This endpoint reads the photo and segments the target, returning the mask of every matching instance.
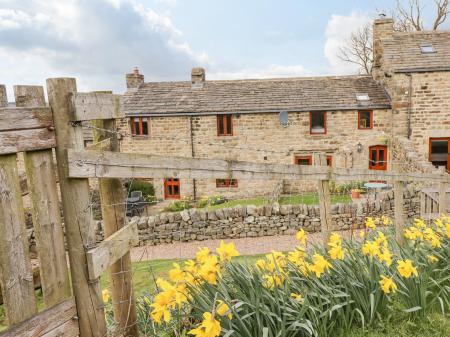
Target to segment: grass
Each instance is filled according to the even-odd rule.
[[[399,317],[384,326],[379,327],[367,330],[356,329],[347,337],[446,337],[450,336],[450,318],[437,314],[429,315],[426,320],[414,321]],[[145,261],[133,263],[133,282],[135,289],[136,297],[143,293],[153,293],[155,289],[155,284],[154,280],[159,277],[167,277],[173,263],[177,262],[179,263],[185,260],[174,259],[170,260],[161,260]],[[254,263],[262,255],[255,255],[251,256],[240,256],[235,259],[236,262]],[[105,274],[101,280],[101,285],[102,289],[108,288],[110,285],[109,275]],[[7,329],[4,325],[4,319],[3,306],[0,304],[0,331]],[[38,307],[42,311],[43,304],[41,291],[37,291],[36,294],[38,301]]]
[[[280,197],[279,202],[282,205],[295,205],[299,204],[314,205],[318,205],[319,201],[318,193],[306,193],[300,195],[284,196]],[[243,199],[237,199],[228,201],[224,203],[208,207],[208,209],[218,209],[225,208],[234,207],[238,205],[244,206],[251,205],[260,206],[264,205],[268,203],[267,199],[263,197],[257,197],[259,198]],[[331,195],[331,201],[333,204],[340,203],[350,203],[352,200],[349,194],[345,194],[341,195]]]

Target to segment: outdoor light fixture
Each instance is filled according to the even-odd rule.
[[[359,142],[357,145],[357,152],[360,153],[362,152],[363,148],[362,144]]]

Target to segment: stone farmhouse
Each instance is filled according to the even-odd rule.
[[[119,127],[122,133],[132,135],[122,139],[121,151],[163,155],[308,165],[313,165],[313,153],[324,153],[327,157],[327,164],[333,166],[379,170],[411,170],[432,171],[439,167],[450,171],[450,31],[430,32],[394,32],[394,20],[383,17],[375,20],[373,25],[374,55],[373,76],[355,75],[346,76],[206,81],[207,74],[203,68],[193,68],[190,81],[168,82],[144,82],[144,77],[137,69],[126,75],[127,89],[123,99],[123,105],[127,118],[122,121]],[[294,192],[303,186],[276,181],[240,180],[226,179],[189,181],[172,177],[154,182],[157,197],[168,199],[222,195],[230,197],[244,197],[271,194],[280,189],[286,193]]]

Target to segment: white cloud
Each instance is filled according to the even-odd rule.
[[[138,66],[145,75],[147,81],[183,79],[188,79],[191,68],[198,65],[209,66],[208,56],[204,52],[195,51],[184,37],[182,31],[176,27],[169,15],[141,5],[135,0],[25,0],[21,1],[0,1],[0,81],[7,84],[9,95],[14,84],[44,84],[46,78],[60,76],[76,76],[79,91],[100,90],[113,90],[121,93],[125,88],[125,73]]]
[[[313,74],[308,71],[301,65],[293,65],[289,66],[277,65],[272,65],[268,67],[260,69],[250,68],[242,69],[234,71],[214,71],[213,69],[210,75],[207,71],[207,79],[254,79],[269,78],[288,77],[292,77],[309,76]]]
[[[177,0],[156,0],[156,3],[159,3],[167,5],[173,7],[177,5]]]
[[[350,16],[345,16],[333,14],[328,22],[325,34],[326,40],[324,47],[324,53],[329,62],[331,67],[330,71],[334,74],[339,74],[337,75],[356,73],[359,71],[358,66],[341,60],[337,55],[340,47],[342,47],[350,37],[352,33],[371,21],[371,20],[367,15],[357,12],[352,12]]]

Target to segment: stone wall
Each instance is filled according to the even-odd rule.
[[[320,218],[318,206],[299,205],[280,205],[276,203],[271,205],[227,208],[215,210],[192,209],[174,213],[162,213],[156,216],[142,217],[138,219],[140,245],[155,245],[176,242],[200,241],[210,239],[227,239],[281,235],[290,235],[302,228],[309,232],[320,231]],[[381,193],[378,200],[374,201],[349,204],[337,204],[332,206],[332,220],[333,230],[345,230],[353,228],[363,228],[366,216],[377,216],[386,215],[393,218],[394,201],[392,191]],[[404,193],[404,209],[408,218],[419,217],[420,203],[417,191],[409,186]],[[102,240],[101,222],[98,222],[98,240]]]

